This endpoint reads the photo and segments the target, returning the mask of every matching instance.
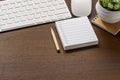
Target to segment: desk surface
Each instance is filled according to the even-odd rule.
[[[99,46],[74,50],[68,52],[64,52],[61,45],[60,40],[59,42],[61,50],[61,52],[59,55],[56,51],[53,40],[52,39],[50,31],[50,27],[53,27],[55,30],[55,26],[53,22],[49,24],[39,25],[39,26],[22,29],[4,33],[0,33],[0,80],[120,80],[120,33],[116,36],[114,36],[103,30],[94,25],[93,26],[94,29],[99,39]],[[93,0],[93,7],[92,14],[88,17],[91,19],[96,15],[95,6],[97,0]],[[70,9],[70,0],[66,0],[67,3]]]

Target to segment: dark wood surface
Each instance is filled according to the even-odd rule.
[[[58,36],[59,45],[60,43],[61,53],[58,54],[54,45],[50,31],[50,27],[53,27],[55,31],[55,27],[54,23],[50,23],[48,24],[39,25],[37,26],[23,29],[2,33],[0,33],[0,80],[120,80],[120,33],[116,36],[114,36],[103,30],[94,25],[93,26],[94,29],[99,39],[99,46],[90,47],[79,49],[73,50],[66,52],[62,49],[61,43]],[[92,0],[93,2],[93,9],[91,15],[88,17],[91,19],[96,15],[95,6],[97,0]],[[70,9],[70,0],[66,0],[67,3]],[[58,35],[57,32],[56,35]]]

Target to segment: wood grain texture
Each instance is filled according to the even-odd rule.
[[[99,46],[89,47],[80,49],[72,50],[67,52],[63,51],[59,38],[58,36],[59,45],[60,43],[61,53],[59,54],[57,53],[52,38],[50,31],[50,27],[53,27],[55,30],[55,26],[53,22],[48,24],[39,25],[37,26],[13,31],[2,33],[0,33],[0,80],[120,80],[120,35],[119,33],[116,37],[103,30],[93,25],[93,27],[99,39]],[[94,7],[96,3],[97,0],[93,0],[93,9],[91,14],[89,17],[91,20],[96,14],[96,12]],[[67,3],[70,9],[70,0],[66,0]],[[56,35],[58,35],[57,33],[56,31]]]

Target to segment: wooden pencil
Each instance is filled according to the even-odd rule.
[[[60,48],[58,44],[57,39],[55,35],[55,33],[53,29],[54,28],[50,28],[53,39],[56,49],[58,53],[60,52]]]

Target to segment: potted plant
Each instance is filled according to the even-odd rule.
[[[111,23],[115,23],[120,21],[120,0],[98,0],[97,4],[96,5],[96,10],[98,15],[104,22]]]

